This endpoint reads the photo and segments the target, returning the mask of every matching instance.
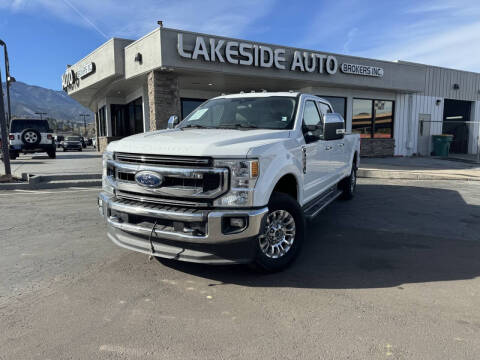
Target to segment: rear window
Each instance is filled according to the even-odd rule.
[[[67,136],[65,140],[68,141],[81,141],[81,138],[76,136],[69,136],[68,138]]]
[[[49,132],[49,128],[48,121],[44,120],[26,119],[14,119],[11,123],[11,127],[10,132],[15,133],[21,132],[26,129],[28,128],[32,128],[37,130],[41,132]]]

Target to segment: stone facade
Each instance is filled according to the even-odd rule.
[[[119,140],[123,137],[115,137],[111,136],[109,137],[103,136],[99,136],[97,142],[97,151],[100,151],[98,152],[103,153],[105,150],[108,144],[109,143],[116,140]]]
[[[394,139],[374,139],[362,138],[360,145],[360,155],[363,157],[387,157],[394,156],[395,144]]]
[[[150,122],[150,131],[164,129],[167,127],[169,117],[172,115],[177,115],[180,119],[181,113],[180,96],[179,94],[178,79],[177,75],[169,72],[153,71],[148,74],[147,80]]]

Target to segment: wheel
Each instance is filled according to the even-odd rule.
[[[29,145],[35,145],[41,142],[41,135],[39,131],[35,129],[30,128],[24,130],[21,135],[21,139],[24,144]]]
[[[65,147],[63,147],[63,152],[66,152],[67,151]]]
[[[82,152],[82,148],[81,147],[78,151]]]
[[[305,222],[302,210],[297,201],[287,194],[274,192],[271,197],[268,205],[269,211],[266,217],[265,226],[262,234],[260,234],[256,241],[256,253],[254,261],[254,265],[256,268],[266,272],[274,272],[282,270],[288,266],[296,257],[303,242],[305,229]]]
[[[350,176],[344,179],[340,182],[339,187],[342,192],[341,198],[345,200],[349,200],[353,198],[356,187],[357,177],[357,168],[355,162],[352,166],[352,170],[351,171]]]
[[[49,157],[49,158],[54,159],[56,158],[56,151],[54,150],[52,151],[48,151],[47,153]]]

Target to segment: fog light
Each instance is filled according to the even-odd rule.
[[[245,218],[239,218],[234,217],[230,218],[230,226],[233,228],[244,228],[246,223]]]

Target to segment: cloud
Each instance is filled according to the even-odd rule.
[[[157,20],[163,20],[164,26],[168,27],[221,34],[227,36],[240,36],[249,30],[250,25],[269,13],[274,5],[274,0],[259,1],[255,0],[232,1],[216,0],[206,0],[202,1],[192,0],[139,0],[119,3],[119,0],[14,0],[7,3],[0,0],[0,8],[6,8],[15,12],[29,12],[46,11],[61,20],[76,25],[90,28],[101,36],[137,38],[146,34],[155,28]]]

